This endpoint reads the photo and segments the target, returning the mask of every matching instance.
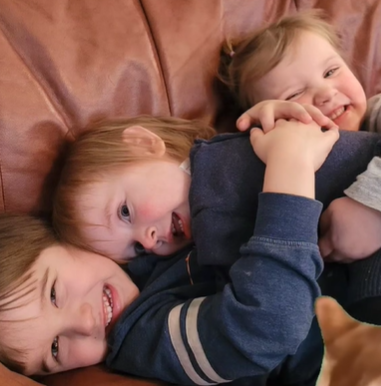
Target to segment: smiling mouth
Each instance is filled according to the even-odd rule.
[[[330,114],[329,118],[333,121],[338,118],[346,111],[348,106],[343,106],[341,107],[336,109]]]
[[[172,235],[176,237],[179,237],[184,236],[184,226],[181,219],[174,213],[172,215],[172,223],[171,227]]]
[[[112,319],[113,315],[113,301],[111,293],[111,291],[106,285],[103,289],[103,304],[104,312],[106,323],[106,327],[109,325]]]

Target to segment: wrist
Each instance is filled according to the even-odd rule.
[[[281,193],[301,196],[314,199],[315,197],[315,173],[314,166],[312,163],[301,157],[284,157],[279,157],[272,160],[268,160],[266,167],[263,189],[263,192]]]

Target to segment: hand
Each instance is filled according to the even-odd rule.
[[[325,261],[348,263],[368,257],[381,248],[381,212],[366,206],[348,197],[343,197],[333,201],[323,213],[320,220],[320,237],[318,242],[321,254]]]
[[[292,120],[288,121],[281,119],[276,122],[273,130],[265,134],[262,130],[253,128],[250,135],[251,143],[255,152],[264,163],[268,164],[269,160],[280,163],[288,159],[296,159],[304,163],[310,163],[313,167],[314,171],[318,170],[330,152],[333,146],[339,137],[339,133],[337,129],[333,129],[323,132],[320,127],[314,122],[307,124]]]
[[[296,121],[277,120],[275,128],[266,134],[260,129],[252,129],[250,135],[250,139],[254,150],[260,159],[266,164],[266,168],[263,189],[264,192],[269,192],[290,194],[313,198],[315,197],[315,171],[319,169],[339,137],[339,133],[337,129],[333,129],[322,132],[320,127],[314,122],[307,124]]]
[[[315,121],[320,126],[328,129],[337,128],[337,125],[330,119],[322,113],[319,109],[312,105],[302,104],[295,102],[279,100],[267,100],[258,103],[241,115],[237,121],[237,126],[238,130],[243,131],[256,124],[260,124],[265,133],[271,130],[275,127],[275,122],[279,119],[294,119],[307,124]]]

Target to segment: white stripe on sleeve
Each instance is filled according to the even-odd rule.
[[[183,304],[181,304],[173,308],[170,312],[168,318],[168,324],[171,341],[180,363],[182,365],[183,369],[187,375],[195,384],[204,386],[213,385],[215,383],[210,383],[201,378],[197,373],[193,366],[186,349],[181,336],[180,323],[180,314]]]
[[[186,333],[188,341],[194,355],[199,366],[207,377],[213,381],[217,383],[222,383],[231,382],[231,380],[224,379],[218,375],[212,367],[206,356],[201,343],[197,327],[197,320],[198,316],[199,308],[205,297],[193,299],[188,309],[186,320]]]

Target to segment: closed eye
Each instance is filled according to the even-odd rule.
[[[285,99],[286,101],[294,99],[301,95],[302,92],[300,91],[298,92],[297,92],[293,94],[292,94]]]

